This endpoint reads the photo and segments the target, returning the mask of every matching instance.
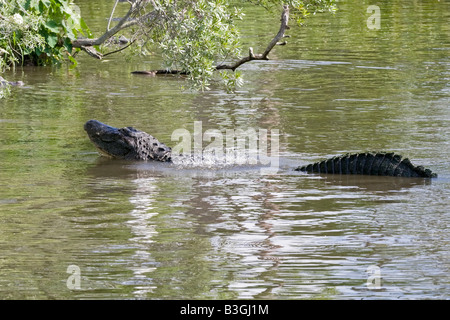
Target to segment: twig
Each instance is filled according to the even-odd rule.
[[[114,27],[108,30],[101,36],[97,38],[93,39],[79,39],[75,40],[72,44],[74,48],[80,48],[84,46],[91,46],[100,45],[112,36],[121,30],[128,27],[132,25],[127,21],[135,12],[141,8],[135,3],[137,2],[132,2],[129,11],[125,15]],[[132,19],[135,20],[141,20],[139,19]],[[138,21],[135,22],[138,23]]]
[[[283,11],[281,15],[281,25],[279,31],[269,44],[263,54],[253,54],[253,48],[249,47],[249,55],[242,58],[233,64],[229,65],[223,64],[216,66],[216,70],[225,69],[229,69],[233,71],[243,64],[250,61],[257,60],[269,60],[268,55],[275,45],[285,45],[286,42],[279,43],[280,40],[286,36],[284,34],[287,29],[289,29],[288,25],[289,15],[289,9],[288,5],[283,5]]]
[[[112,20],[116,7],[119,1],[120,0],[116,0],[113,8],[108,21],[107,30],[108,32],[110,29],[110,24]]]
[[[111,54],[119,52],[125,49],[133,44],[136,40],[136,39],[132,41],[130,41],[130,43],[125,46],[114,51],[103,54],[103,58],[104,57]]]

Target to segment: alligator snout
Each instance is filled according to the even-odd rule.
[[[94,134],[94,133],[99,134],[107,128],[111,128],[111,129],[113,128],[96,120],[88,120],[84,125],[84,129],[89,135]]]
[[[88,121],[84,124],[84,129],[85,131],[90,132],[97,122],[98,123],[100,122],[96,120],[90,120]]]

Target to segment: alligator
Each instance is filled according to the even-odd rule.
[[[149,134],[131,127],[117,128],[107,125],[96,120],[90,120],[85,123],[84,128],[90,139],[101,154],[111,158],[134,160],[172,162],[172,149]],[[301,171],[309,173],[328,174],[345,174],[409,177],[437,178],[437,174],[428,169],[425,169],[421,166],[415,166],[406,158],[394,153],[378,152],[368,152],[364,153],[347,154],[335,157],[311,164],[295,168],[294,171]]]

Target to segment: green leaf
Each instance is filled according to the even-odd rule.
[[[48,8],[51,4],[52,3],[48,0],[40,0],[40,5],[45,6],[43,7]]]
[[[69,55],[68,58],[72,63],[73,65],[72,64],[71,68],[75,68],[76,67],[78,63],[75,58],[72,57],[74,56]]]
[[[47,40],[47,44],[52,48],[54,48],[56,46],[58,39],[58,37],[56,35],[52,34],[48,34],[46,38]]]
[[[64,46],[69,53],[73,52],[72,51],[73,47],[71,40],[72,39],[66,38],[65,38],[64,42]]]
[[[33,9],[37,11],[39,10],[39,0],[27,0],[24,6],[24,7],[26,10]]]
[[[53,20],[49,20],[44,23],[44,24],[47,28],[49,30],[54,33],[59,33],[60,30],[59,29],[60,25],[56,22]]]
[[[71,7],[67,1],[62,1],[61,4],[61,10],[65,13],[69,14],[73,14],[72,8]]]
[[[86,23],[85,23],[84,19],[80,18],[80,25],[82,29],[83,30],[79,30],[84,34],[82,35],[86,35],[90,38],[94,37],[93,36],[93,35],[90,30]]]

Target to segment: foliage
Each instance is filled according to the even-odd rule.
[[[0,83],[0,100],[4,98],[9,96],[11,92],[10,86],[7,84],[5,84],[1,85]]]
[[[238,58],[241,52],[240,35],[235,22],[245,17],[239,6],[243,3],[227,0],[134,0],[124,4],[130,6],[129,15],[125,16],[122,23],[127,28],[133,28],[132,33],[133,43],[140,44],[141,52],[157,52],[161,54],[164,68],[168,70],[181,70],[188,76],[190,84],[196,88],[207,89],[218,64]],[[67,0],[0,0],[0,70],[14,63],[31,63],[41,65],[59,63],[67,52],[70,60],[75,63],[72,53],[73,49],[79,50],[83,46],[75,44],[81,35],[91,36],[88,29],[76,8]],[[335,0],[248,0],[246,2],[272,10],[279,10],[282,4],[289,4],[291,15],[300,23],[308,14],[326,10],[335,10]],[[229,89],[238,86],[242,83],[238,73],[221,72],[222,79]],[[108,25],[108,31],[100,38],[103,43],[112,35]],[[117,30],[121,30],[121,21]]]
[[[66,0],[11,0],[13,1],[0,0],[0,70],[3,70],[11,65],[18,63],[22,64],[29,63],[36,65],[41,65],[54,64],[60,62],[63,58],[65,53],[72,53],[72,41],[82,35],[89,35],[89,30],[78,12],[77,7]]]
[[[202,89],[208,89],[209,83],[217,65],[224,61],[238,58],[241,52],[240,33],[236,26],[236,21],[243,19],[244,15],[242,9],[236,6],[241,3],[224,0],[199,0],[195,1],[189,0],[174,1],[170,0],[157,0],[152,2],[154,11],[160,18],[152,26],[142,25],[140,39],[144,38],[142,49],[150,51],[161,50],[164,67],[169,70],[181,70],[188,74],[192,86]],[[293,0],[284,1],[278,0],[249,0],[248,2],[261,6],[273,11],[279,11],[283,4],[289,4],[294,17],[300,23],[308,14],[324,10],[334,10],[335,0],[309,0],[305,1]],[[220,72],[222,78],[228,89],[239,86],[242,82],[238,73],[231,75],[227,72]]]
[[[211,1],[199,0],[197,1],[159,1],[155,8],[163,18],[156,28],[151,36],[151,42],[161,50],[165,68],[182,70],[187,73],[191,84],[203,88],[207,88],[214,72],[217,61],[240,54],[239,33],[233,22],[243,16],[239,9],[230,10],[227,6],[227,1],[221,0]]]

